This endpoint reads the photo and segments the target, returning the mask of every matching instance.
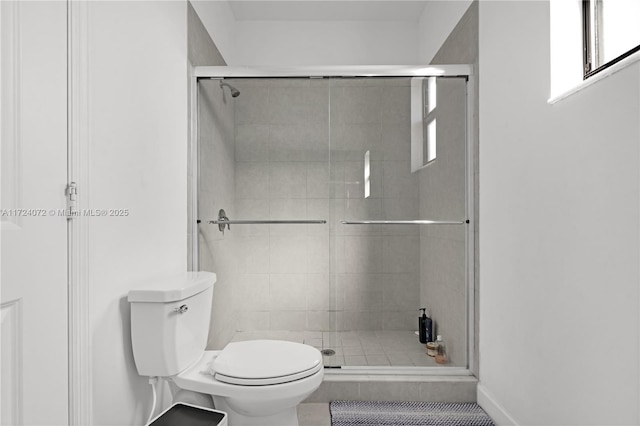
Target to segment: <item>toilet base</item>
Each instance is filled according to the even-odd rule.
[[[200,360],[184,371],[170,379],[177,388],[205,394],[211,396],[216,409],[227,413],[229,426],[298,426],[297,413],[297,406],[316,390],[320,385],[324,376],[324,368],[307,377],[289,382],[271,385],[253,386],[247,386],[230,384],[216,380],[209,370],[209,365],[212,359],[218,352],[212,351],[205,351]]]
[[[224,397],[213,396],[216,411],[217,410],[222,411],[227,413],[229,426],[299,426],[296,406],[290,407],[282,411],[266,416],[254,417],[239,413],[236,411],[229,405]]]

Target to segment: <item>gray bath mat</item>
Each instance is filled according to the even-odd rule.
[[[423,402],[382,402],[360,401],[335,401],[330,403],[331,421],[332,426],[445,426],[495,426],[488,415],[475,403],[445,403]]]

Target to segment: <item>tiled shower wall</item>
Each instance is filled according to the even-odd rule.
[[[326,82],[320,81],[298,80],[231,80],[232,84],[240,89],[241,94],[236,101],[236,177],[237,219],[329,219],[328,177],[328,95]],[[238,331],[255,330],[329,330],[329,225],[322,225],[239,225],[231,230],[238,238],[240,272],[238,283],[240,315],[237,325]]]
[[[420,231],[421,299],[434,322],[435,333],[442,335],[447,348],[450,365],[466,366],[467,354],[467,340],[466,336],[467,318],[465,314],[467,309],[466,250],[466,232],[465,225],[423,226]],[[435,161],[419,171],[422,199],[420,208],[422,217],[435,220],[450,221],[466,220],[466,183],[465,179],[466,135],[466,82],[464,78],[448,78],[437,80],[437,106],[435,110],[437,125],[437,156]]]
[[[334,233],[336,265],[336,286],[338,314],[337,325],[339,330],[415,330],[419,305],[419,235],[416,227],[367,225],[340,225],[339,220],[399,220],[417,219],[419,215],[419,186],[417,176],[410,171],[410,78],[397,79],[355,79],[333,80],[331,92],[331,159]],[[364,155],[370,150],[371,170],[371,196],[364,199]]]
[[[236,330],[237,306],[237,236],[229,232],[222,234],[215,225],[206,222],[217,217],[219,208],[225,208],[228,214],[232,215],[235,211],[235,180],[234,103],[228,92],[223,93],[217,81],[201,81],[199,96],[199,183],[198,216],[202,222],[199,226],[199,262],[201,270],[216,272],[217,278],[213,295],[211,321],[208,345],[209,349],[222,349],[232,337]]]
[[[419,296],[419,231],[410,227],[349,226],[340,224],[342,219],[416,219],[419,213],[419,183],[416,175],[410,173],[410,88],[408,79],[285,79],[227,80],[243,93],[236,99],[235,120],[235,186],[236,208],[234,219],[327,219],[326,225],[237,225],[230,230],[237,238],[239,273],[237,281],[239,314],[237,329],[241,331],[266,330],[414,330],[416,321]],[[371,197],[364,199],[364,154],[370,150],[371,166]]]

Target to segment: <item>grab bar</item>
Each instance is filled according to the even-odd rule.
[[[389,221],[381,220],[364,220],[350,221],[344,220],[340,223],[347,225],[462,225],[469,222],[469,220],[459,221],[445,221],[423,220],[387,220]]]
[[[220,231],[224,234],[225,227],[230,230],[230,225],[233,224],[325,224],[328,222],[325,220],[230,220],[226,215],[224,208],[219,210],[218,220],[210,220],[206,223],[213,224],[217,224]]]

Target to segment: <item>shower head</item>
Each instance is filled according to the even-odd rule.
[[[227,86],[230,90],[232,97],[237,97],[240,95],[240,91],[233,86],[221,80],[220,83],[220,87],[222,88],[225,86]]]

